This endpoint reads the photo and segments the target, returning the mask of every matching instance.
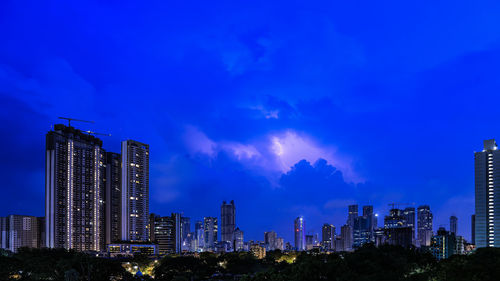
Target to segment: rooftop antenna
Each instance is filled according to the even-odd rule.
[[[72,126],[71,125],[71,121],[85,122],[88,123],[95,123],[94,121],[82,120],[73,118],[63,117],[58,117],[58,119],[61,119],[68,120],[68,127]]]

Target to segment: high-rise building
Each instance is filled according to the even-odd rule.
[[[189,234],[190,232],[191,234],[191,229],[190,218],[188,217],[182,217],[181,222],[182,235],[182,239],[183,241],[186,240]]]
[[[14,215],[10,215],[8,218],[8,249],[13,252],[17,252],[18,248],[23,247],[35,248],[39,247],[40,243],[39,221],[37,217],[29,216]]]
[[[448,258],[456,253],[457,247],[455,234],[447,232],[443,227],[440,227],[436,235],[432,237],[431,249],[431,253],[435,256],[435,258],[439,260]]]
[[[357,204],[355,205],[349,205],[348,208],[348,217],[347,224],[353,228],[355,219],[358,217],[358,206]]]
[[[371,223],[372,222],[371,218],[373,217],[369,216],[360,216],[355,219],[353,229],[352,227],[353,235],[353,247],[356,248],[360,247],[365,244],[371,242],[372,242],[372,237],[373,231]]]
[[[104,166],[105,152],[102,148],[102,141],[94,136],[86,134],[70,126],[57,124],[52,131],[48,132],[46,136],[46,162],[45,193],[46,243],[47,247],[73,249],[79,251],[99,251],[105,249],[105,170]]]
[[[9,235],[8,236],[9,225],[9,221],[8,217],[0,217],[0,249],[8,249]]]
[[[234,232],[234,250],[237,251],[243,251],[244,249],[244,232],[238,228],[236,228]]]
[[[204,223],[201,221],[196,221],[195,224],[195,228],[194,237],[195,243],[194,250],[197,251],[201,251],[204,247]]]
[[[205,217],[204,220],[204,248],[205,250],[214,251],[215,249],[215,244],[217,241],[218,225],[217,218],[215,217]]]
[[[433,216],[428,205],[422,205],[417,208],[417,240],[419,246],[430,246],[431,242],[433,225]]]
[[[412,244],[415,244],[415,208],[413,207],[408,207],[403,210],[403,215],[405,219],[405,227],[410,227],[412,230]]]
[[[276,249],[283,251],[284,249],[284,239],[282,237],[278,237],[276,243]]]
[[[232,244],[234,232],[236,226],[235,221],[235,207],[234,202],[232,199],[231,201],[228,205],[224,200],[221,206],[221,241],[230,243]]]
[[[295,247],[297,251],[302,251],[306,250],[305,231],[305,221],[303,217],[297,217],[294,222],[294,237]]]
[[[450,233],[454,233],[452,234],[457,235],[457,224],[458,218],[455,216],[451,216],[450,219]]]
[[[106,244],[121,241],[121,200],[122,196],[121,191],[121,155],[118,153],[106,152],[105,162],[106,174],[106,181],[105,201],[106,205],[105,210],[106,238]]]
[[[172,254],[181,252],[181,215],[177,213],[174,213],[170,216],[162,217],[157,215],[151,214],[150,224],[154,229],[152,233],[151,239],[153,242],[158,244],[158,250],[160,255]]]
[[[395,208],[394,208],[390,210],[389,215],[385,216],[384,219],[384,228],[388,229],[389,228],[395,228],[406,227],[406,218],[403,213],[403,210]]]
[[[482,152],[475,152],[474,156],[475,160],[475,237],[476,247],[500,247],[500,163],[500,152],[494,139],[484,141],[484,148]]]
[[[325,223],[322,228],[322,246],[327,250],[333,250],[334,248],[335,234],[335,227],[331,224],[329,224]]]
[[[275,250],[277,247],[277,242],[278,236],[277,238],[277,233],[273,231],[269,231],[271,232],[265,232],[264,235],[264,242],[266,250],[269,251]]]
[[[121,212],[122,216],[121,221],[121,234],[122,240],[129,241],[148,241],[149,239],[149,145],[131,140],[122,141],[121,153],[122,161],[121,181],[122,207]]]
[[[349,225],[347,224],[343,226],[342,225],[341,229],[342,249],[340,249],[338,250],[345,251],[350,251],[352,250],[353,240],[352,227]]]
[[[475,245],[475,214],[474,214],[472,215],[471,216],[471,243]]]

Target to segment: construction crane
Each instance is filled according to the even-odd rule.
[[[72,126],[71,125],[71,121],[85,122],[88,123],[96,123],[93,121],[82,120],[78,119],[65,117],[57,117],[60,119],[68,120],[68,127]]]
[[[111,134],[107,134],[95,132],[89,130],[87,131],[82,131],[90,135],[92,134],[93,135],[98,135],[107,136],[111,136]]]

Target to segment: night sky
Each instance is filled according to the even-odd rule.
[[[482,139],[499,138],[500,66],[500,1],[118,1],[27,1],[13,0],[0,2],[0,115],[1,179],[0,216],[11,214],[44,215],[44,183],[45,135],[61,116],[95,120],[96,124],[74,123],[78,128],[113,134],[103,138],[105,150],[119,152],[121,140],[132,139],[150,144],[150,211],[164,215],[180,211],[194,221],[206,216],[220,216],[221,200],[235,200],[237,216],[236,223],[245,233],[245,240],[263,240],[263,231],[275,230],[288,241],[293,239],[293,219],[302,214],[306,220],[306,230],[319,233],[324,222],[333,223],[339,229],[346,220],[348,203],[372,204],[378,214],[385,215],[391,202],[430,205],[435,217],[434,227],[449,226],[449,215],[458,216],[458,233],[470,238],[470,216],[474,211],[474,179],[473,152],[482,150]]]

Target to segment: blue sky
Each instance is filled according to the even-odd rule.
[[[413,3],[398,1],[89,1],[84,3],[61,1],[2,1],[0,9],[0,119],[2,160],[0,164],[4,195],[0,200],[0,215],[15,214],[43,215],[44,206],[44,136],[60,115],[93,120],[95,124],[80,123],[80,128],[113,134],[103,139],[105,149],[119,152],[121,140],[131,138],[151,145],[151,211],[160,214],[183,212],[194,221],[205,216],[219,216],[221,201],[234,199],[237,207],[237,224],[245,233],[245,238],[262,240],[264,231],[275,230],[287,240],[292,241],[293,221],[299,214],[305,217],[308,231],[319,232],[323,223],[344,224],[349,203],[373,204],[377,213],[386,214],[390,202],[429,204],[435,216],[435,227],[448,225],[449,215],[458,215],[460,234],[470,237],[470,216],[474,210],[473,152],[481,150],[483,139],[499,137],[498,109],[500,82],[500,3],[496,1],[421,1]]]

